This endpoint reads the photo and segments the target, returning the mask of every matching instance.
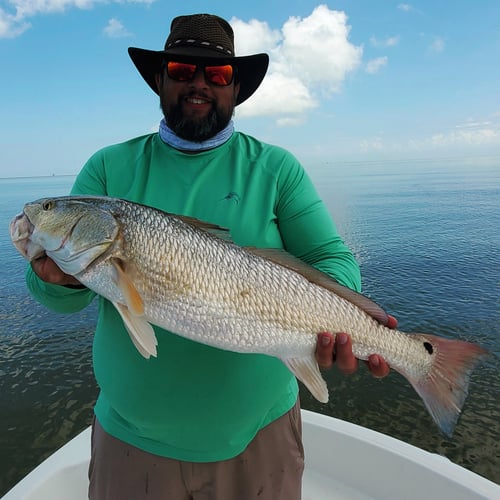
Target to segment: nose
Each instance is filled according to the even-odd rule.
[[[208,87],[208,83],[206,80],[204,70],[203,68],[197,67],[196,71],[191,81],[190,80],[190,85],[194,86],[195,87]]]

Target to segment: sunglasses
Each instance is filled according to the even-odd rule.
[[[167,74],[170,79],[181,82],[187,82],[193,79],[198,68],[203,69],[205,79],[211,84],[218,86],[226,86],[231,84],[233,80],[234,72],[233,66],[229,64],[223,65],[201,65],[171,61],[167,61],[166,66]]]

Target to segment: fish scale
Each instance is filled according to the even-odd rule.
[[[380,355],[412,384],[443,433],[451,435],[466,397],[471,371],[486,354],[485,349],[471,343],[425,334],[410,334],[387,328],[387,314],[367,298],[342,286],[329,277],[281,251],[243,248],[232,243],[224,230],[211,224],[163,212],[153,208],[114,198],[75,196],[43,199],[26,204],[23,212],[12,221],[10,229],[13,243],[27,259],[35,258],[44,252],[56,262],[61,269],[113,303],[123,320],[133,343],[144,357],[159,356],[153,324],[189,339],[223,349],[246,353],[258,353],[279,357],[320,402],[328,401],[328,391],[314,356],[318,332],[345,332],[352,336],[353,352],[360,360],[375,354]]]

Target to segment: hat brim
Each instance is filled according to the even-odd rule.
[[[155,51],[133,47],[129,47],[128,50],[129,55],[137,69],[146,82],[157,95],[158,93],[155,76],[160,72],[161,65],[163,60],[170,58],[182,57],[182,59],[187,61],[192,60],[196,61],[202,59],[204,62],[217,64],[226,63],[233,64],[238,67],[238,76],[240,87],[236,105],[240,104],[249,98],[257,89],[261,83],[267,71],[269,63],[269,58],[267,54],[263,53],[253,55],[237,57],[230,57],[222,55],[214,55],[214,51],[200,48],[185,48],[171,49],[167,51]]]

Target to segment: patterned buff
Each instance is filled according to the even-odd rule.
[[[159,134],[162,141],[176,149],[188,151],[199,151],[211,149],[221,145],[227,141],[231,136],[234,130],[233,120],[229,121],[227,126],[213,137],[207,140],[200,142],[193,142],[183,139],[178,136],[169,128],[164,119],[162,119],[159,128]]]

